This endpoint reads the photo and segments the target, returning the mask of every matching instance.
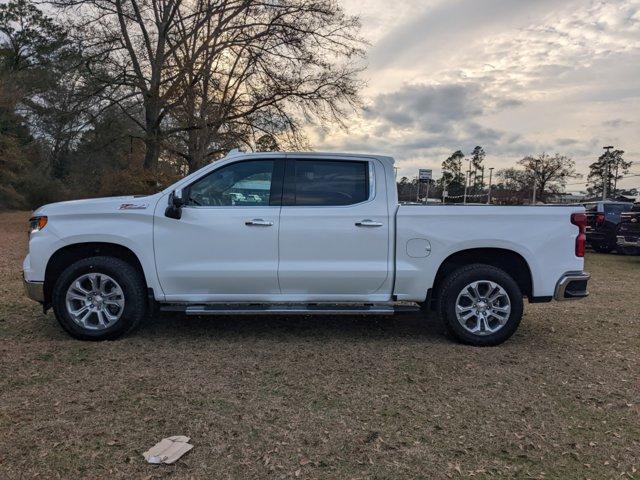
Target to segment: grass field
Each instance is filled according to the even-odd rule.
[[[51,312],[46,315],[23,295],[20,268],[26,248],[26,213],[1,213],[0,227],[0,478],[315,478],[319,479],[553,478],[571,479],[640,478],[640,258],[588,253],[587,268],[593,275],[588,299],[578,302],[526,305],[525,317],[516,335],[502,346],[482,349],[463,346],[446,339],[436,321],[410,316],[388,318],[191,318],[171,316],[155,317],[134,334],[115,342],[89,343],[73,340],[60,329]],[[173,466],[147,465],[140,453],[169,435],[189,435],[195,448]]]

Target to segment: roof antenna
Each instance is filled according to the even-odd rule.
[[[228,152],[227,156],[233,156],[242,153],[242,150],[239,148],[234,148]]]

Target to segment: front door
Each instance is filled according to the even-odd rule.
[[[182,209],[182,217],[176,220],[163,215],[167,199],[161,199],[156,210],[154,229],[154,242],[157,271],[161,286],[168,301],[265,301],[280,293],[277,276],[278,256],[278,236],[280,205],[284,160],[260,159],[240,161],[225,165],[196,180],[182,191],[187,204]]]
[[[387,283],[389,259],[389,215],[385,188],[375,189],[377,177],[380,185],[385,186],[383,165],[374,160],[355,160],[303,159],[287,159],[287,169],[280,221],[280,244],[279,280],[282,293],[298,300],[319,301],[363,300],[376,293]]]

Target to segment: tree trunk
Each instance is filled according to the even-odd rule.
[[[159,138],[156,136],[151,137],[147,136],[144,141],[145,145],[145,153],[143,165],[144,169],[150,170],[156,167],[158,162],[160,151]]]
[[[189,174],[192,173],[198,169],[199,158],[199,147],[198,149],[199,131],[197,130],[190,130],[187,134],[187,142],[188,166]]]
[[[160,110],[157,101],[150,101],[145,104],[145,148],[145,153],[143,167],[148,170],[154,169],[157,165],[160,153],[160,146],[161,134],[159,124],[159,118]]]
[[[63,153],[64,149],[60,141],[56,139],[53,147],[52,147],[50,163],[51,171],[52,176],[57,179],[61,179],[65,176],[66,172],[65,158]]]

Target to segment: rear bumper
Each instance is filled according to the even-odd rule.
[[[624,236],[617,236],[617,246],[622,247],[633,247],[640,248],[640,237],[634,241],[627,240]]]
[[[590,278],[590,274],[586,272],[567,272],[557,282],[554,295],[554,299],[560,301],[580,299],[588,296],[587,285],[588,281]]]
[[[44,303],[44,291],[43,287],[44,283],[35,281],[28,281],[23,277],[23,283],[27,297],[40,303]]]

